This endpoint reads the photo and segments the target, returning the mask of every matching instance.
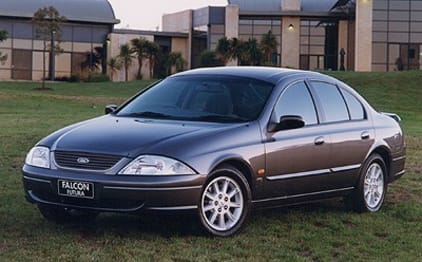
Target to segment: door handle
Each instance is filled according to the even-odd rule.
[[[319,145],[321,145],[325,143],[324,137],[322,136],[317,138],[316,138],[314,142],[314,144],[318,146]]]
[[[370,138],[370,136],[369,132],[365,131],[363,133],[362,131],[361,138],[361,139],[365,140]]]

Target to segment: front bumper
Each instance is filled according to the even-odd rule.
[[[116,212],[138,212],[145,209],[150,210],[183,210],[196,209],[199,202],[201,191],[207,175],[150,176],[133,176],[107,175],[96,173],[43,169],[25,165],[23,168],[23,181],[26,198],[31,203],[60,206],[69,208],[84,209],[99,211]],[[94,199],[83,199],[58,195],[58,186],[57,184],[59,179],[82,182],[89,182],[94,184]]]

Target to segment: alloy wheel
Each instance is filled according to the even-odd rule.
[[[201,208],[203,217],[208,226],[217,231],[227,231],[235,227],[241,218],[245,207],[244,200],[241,187],[239,185],[235,180],[225,176],[220,176],[211,181],[204,190],[201,201]]]
[[[369,209],[375,209],[380,203],[383,199],[384,191],[384,173],[382,167],[378,163],[374,162],[369,167],[366,172],[364,182],[364,196],[365,202]]]

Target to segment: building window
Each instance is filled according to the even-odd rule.
[[[419,0],[402,1],[388,0],[375,0],[373,14],[373,47],[372,67],[374,71],[394,71],[422,69],[422,5]]]
[[[239,39],[246,41],[251,38],[255,38],[259,42],[264,34],[267,34],[270,30],[276,38],[278,45],[277,49],[277,53],[273,54],[274,60],[273,64],[281,65],[280,57],[281,49],[281,19],[267,19],[245,18],[241,18],[239,21]]]
[[[323,23],[318,20],[301,20],[300,45],[300,69],[309,70],[321,70],[326,69],[333,70],[337,70],[337,64],[338,26],[336,22],[329,22]]]

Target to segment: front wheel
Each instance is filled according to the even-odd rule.
[[[249,212],[250,207],[251,195],[249,184],[243,175],[236,169],[230,167],[216,170],[206,184],[201,196],[199,210],[200,221],[204,228],[213,235],[226,237],[234,234],[241,228],[245,221]]]
[[[369,157],[365,163],[362,169],[359,184],[356,192],[349,196],[349,201],[352,205],[352,208],[360,212],[375,212],[381,209],[384,202],[387,189],[387,169],[384,161],[382,157],[378,154],[374,154]]]

